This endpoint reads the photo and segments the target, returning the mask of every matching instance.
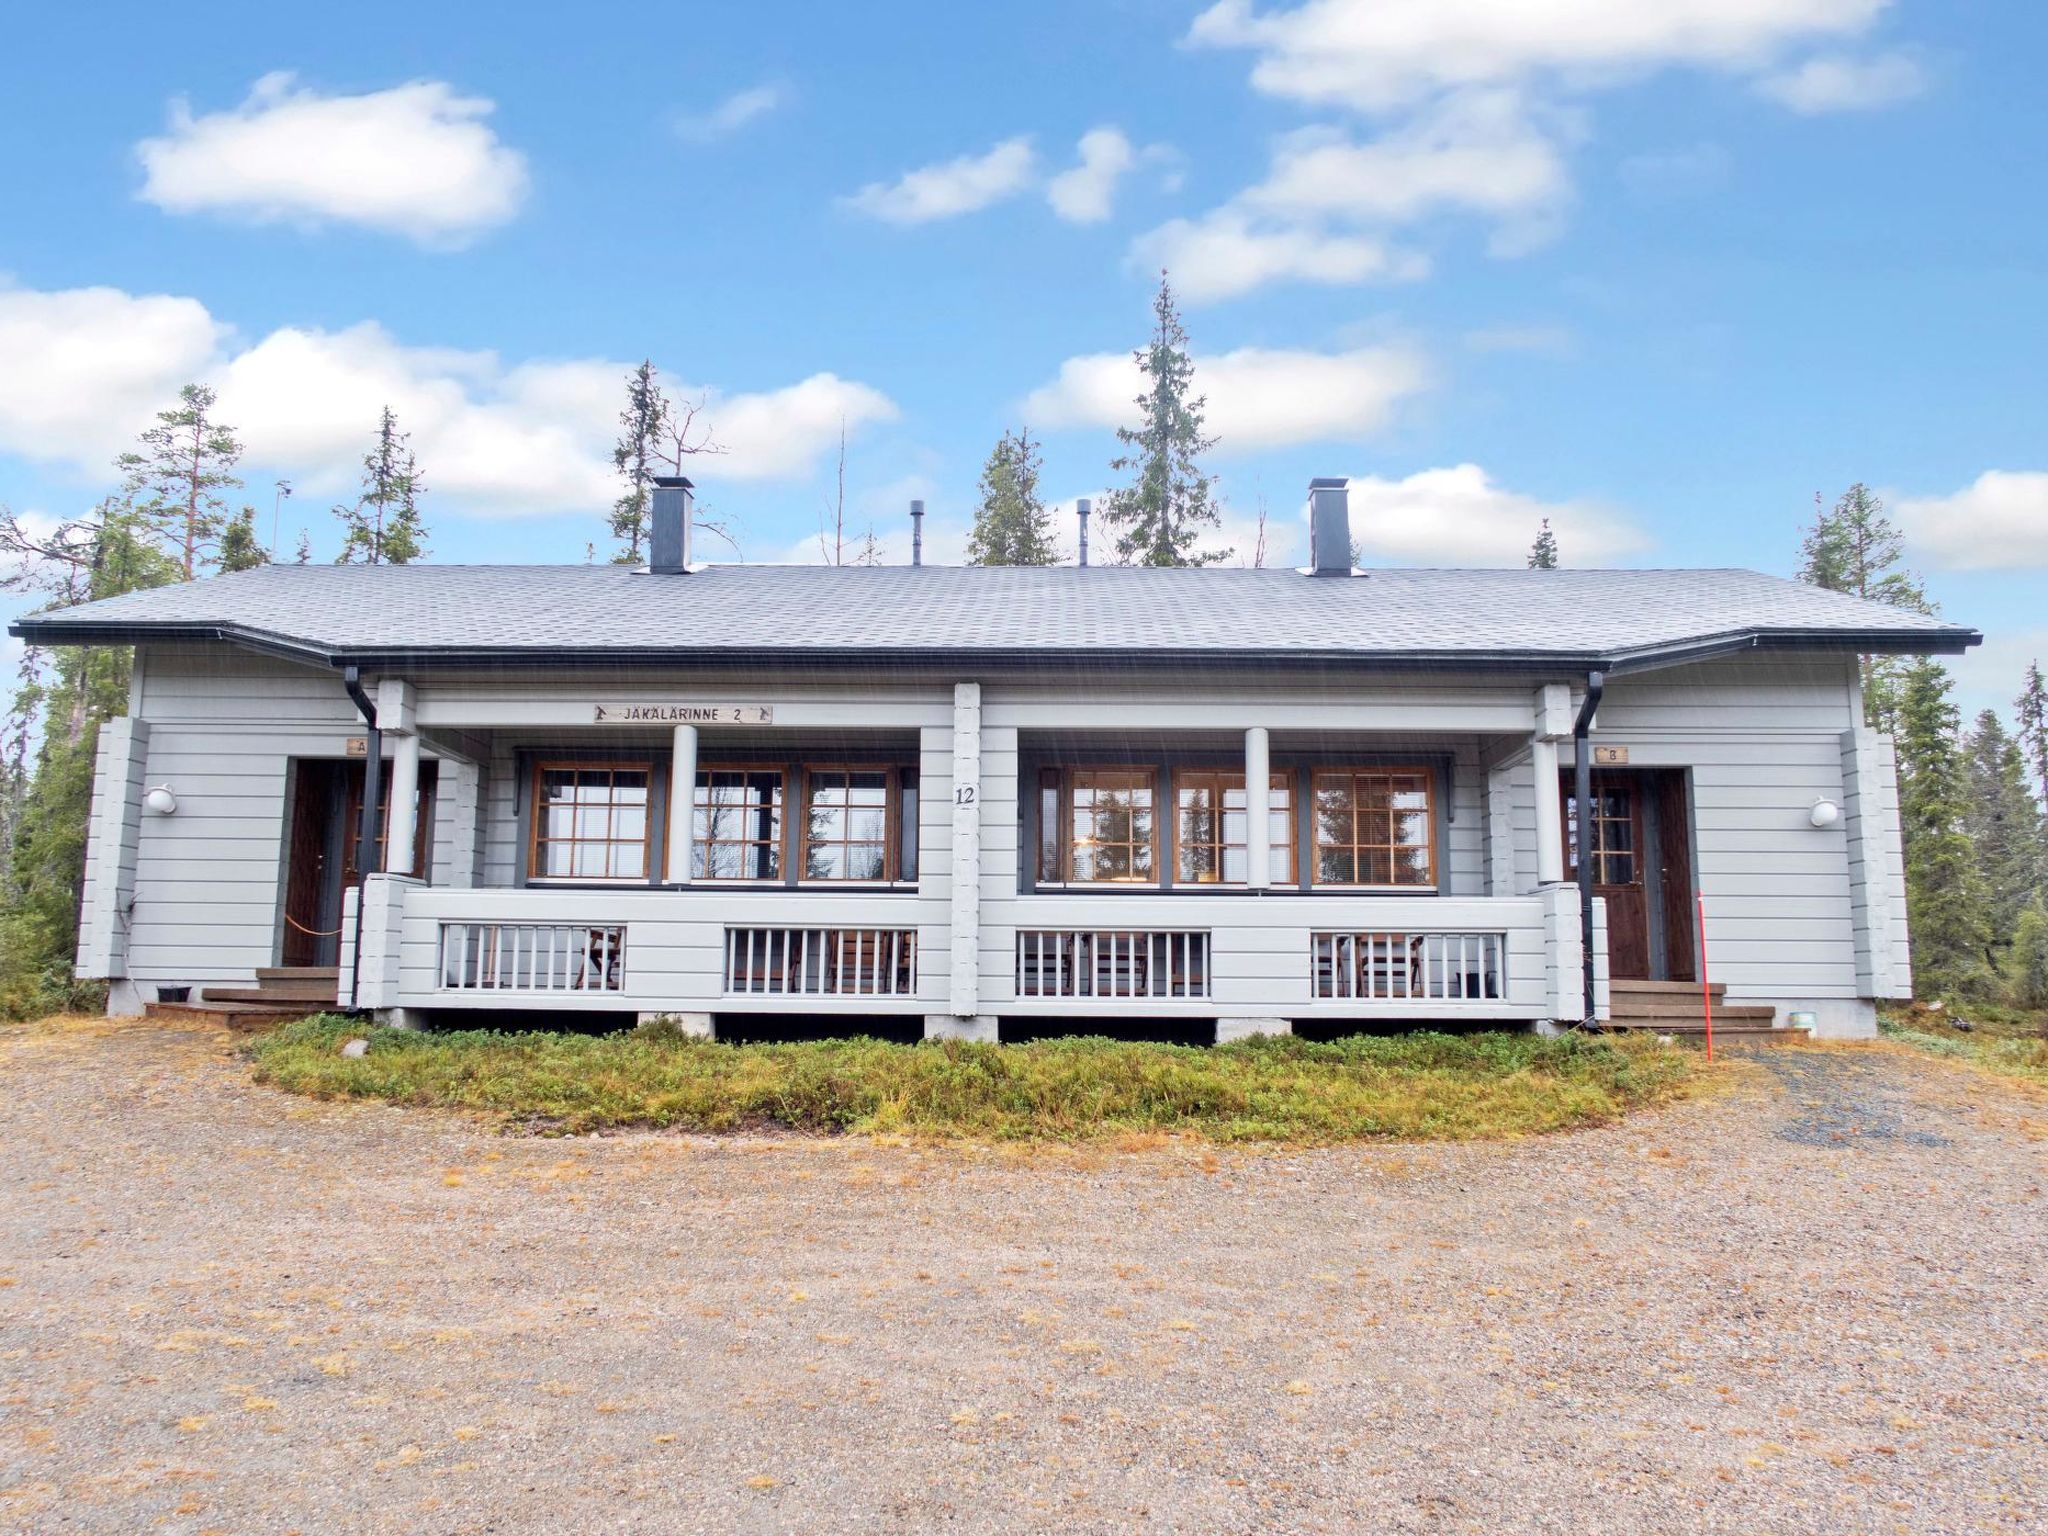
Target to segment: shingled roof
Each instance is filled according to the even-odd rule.
[[[1953,653],[1982,639],[1972,629],[1745,570],[1504,570],[1376,569],[1343,578],[1272,569],[722,566],[663,576],[612,566],[278,566],[126,595],[18,620],[10,631],[39,644],[216,639],[329,665],[591,659],[876,661],[951,658],[1038,660],[1224,658],[1372,663],[1549,664],[1620,669],[1751,647]]]

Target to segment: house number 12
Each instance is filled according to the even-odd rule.
[[[976,803],[976,789],[972,786],[963,785],[955,788],[954,796],[956,805],[961,806],[972,805]]]

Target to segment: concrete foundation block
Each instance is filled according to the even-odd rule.
[[[1215,1043],[1219,1045],[1227,1044],[1261,1035],[1286,1036],[1293,1034],[1292,1021],[1285,1018],[1261,1016],[1220,1017],[1216,1022]]]
[[[423,1020],[417,1010],[400,1007],[388,1007],[374,1010],[373,1016],[379,1026],[399,1030],[414,1030],[423,1027]]]
[[[998,1018],[990,1015],[960,1016],[949,1014],[934,1014],[924,1016],[924,1036],[926,1040],[958,1040],[988,1043],[996,1043],[999,1039]]]
[[[1772,999],[1777,1008],[1779,1025],[1785,1025],[1793,1013],[1808,1013],[1814,1015],[1812,1037],[1818,1039],[1868,1040],[1878,1035],[1876,1003],[1869,999],[1824,998],[1820,999]],[[1731,997],[1727,1000],[1731,1006],[1748,1000]],[[1963,1016],[1968,1018],[1968,1009],[1963,1008]]]
[[[715,1016],[707,1012],[683,1012],[661,1011],[638,1013],[636,1023],[642,1027],[660,1025],[672,1028],[683,1034],[706,1039],[716,1038]]]

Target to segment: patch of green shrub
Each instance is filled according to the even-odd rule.
[[[1427,1032],[1326,1042],[1262,1037],[1213,1049],[1071,1037],[1004,1046],[953,1041],[903,1045],[862,1038],[782,1044],[723,1045],[660,1031],[602,1035],[365,1029],[361,1023],[324,1015],[285,1027],[249,1046],[259,1080],[302,1094],[481,1110],[517,1127],[566,1132],[632,1127],[722,1131],[751,1127],[966,1137],[984,1140],[1071,1140],[1137,1132],[1186,1133],[1221,1141],[1333,1142],[1366,1138],[1462,1138],[1521,1135],[1613,1120],[1633,1108],[1678,1094],[1703,1070],[1695,1054],[1637,1039],[1497,1033],[1454,1035]],[[368,1039],[366,1054],[344,1058],[339,1047],[352,1038]]]

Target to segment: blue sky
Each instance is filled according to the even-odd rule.
[[[930,502],[934,549],[957,551],[981,459],[1006,425],[1043,433],[1050,496],[1100,492],[1159,264],[1173,268],[1221,443],[1213,459],[1241,549],[1264,499],[1277,561],[1297,552],[1306,479],[1346,473],[1370,559],[1398,563],[1516,562],[1547,515],[1570,563],[1737,564],[1788,573],[1813,500],[1863,478],[1891,500],[1943,610],[1991,637],[1960,670],[1969,706],[2009,699],[2027,656],[2047,653],[2048,445],[2043,443],[2043,209],[2036,188],[2048,141],[2034,66],[2048,40],[2038,8],[1957,0],[1234,0],[1121,4],[609,7],[350,7],[345,23],[289,6],[43,7],[15,19],[0,76],[0,503],[47,518],[77,511],[108,487],[107,460],[187,376],[207,378],[249,445],[246,498],[268,516],[277,477],[293,481],[282,537],[333,553],[332,515],[384,401],[415,431],[437,560],[574,560],[603,535],[607,445],[624,367],[646,356],[694,397],[728,453],[693,465],[703,503],[736,526],[748,559],[812,558],[844,419],[851,520],[901,550],[908,497]]]

